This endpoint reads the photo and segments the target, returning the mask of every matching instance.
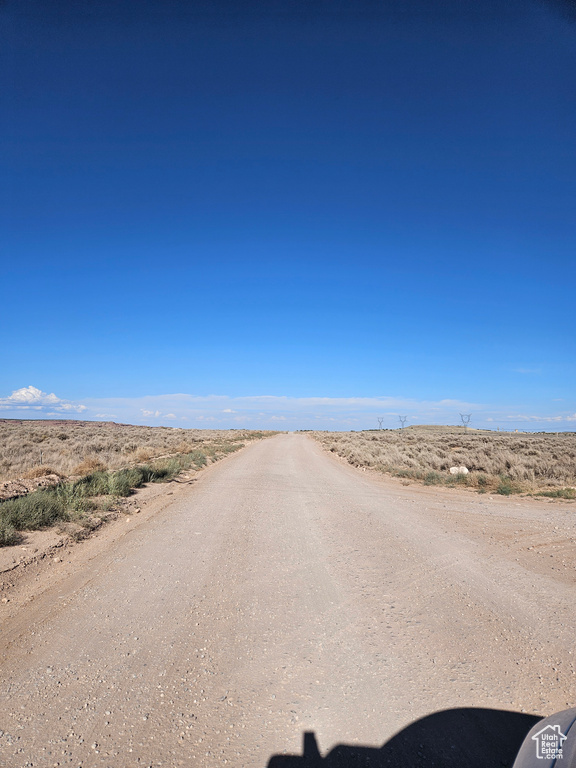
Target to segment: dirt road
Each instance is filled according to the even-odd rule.
[[[129,532],[104,546],[83,545],[59,577],[47,573],[44,594],[3,620],[1,633],[0,764],[4,766],[104,766],[112,768],[235,766],[299,765],[273,755],[301,755],[303,733],[313,731],[322,756],[338,744],[348,744],[323,765],[508,765],[518,740],[534,721],[526,713],[548,714],[576,703],[573,655],[576,621],[574,609],[574,504],[497,497],[411,485],[359,472],[329,455],[305,435],[282,435],[256,443],[207,471],[195,485],[178,487],[163,510],[129,525]]]

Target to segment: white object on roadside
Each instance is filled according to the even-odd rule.
[[[469,473],[469,471],[466,466],[461,466],[459,467],[451,467],[449,470],[452,475],[462,474],[465,475]]]

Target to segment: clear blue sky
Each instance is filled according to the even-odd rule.
[[[36,416],[64,412],[150,424],[260,426],[282,421],[289,427],[371,428],[377,414],[396,427],[398,413],[408,412],[411,422],[455,423],[460,409],[473,413],[473,422],[534,429],[576,429],[575,359],[576,147],[576,16],[569,3],[534,0],[386,0],[170,1],[7,0],[0,6],[2,263],[0,416]],[[57,398],[25,393],[10,394],[31,386]]]

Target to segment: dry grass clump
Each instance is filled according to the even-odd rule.
[[[434,429],[414,426],[399,430],[351,433],[315,432],[314,436],[325,448],[345,458],[353,465],[369,467],[398,476],[420,480],[428,484],[465,485],[484,491],[494,491],[506,495],[517,492],[541,492],[563,498],[576,498],[576,433],[541,434],[495,433],[454,428]],[[464,466],[470,471],[468,475],[450,475],[449,468]]]
[[[184,470],[199,467],[202,463],[194,453],[160,461],[150,465],[141,465],[112,472],[97,470],[79,479],[36,490],[24,495],[0,502],[0,546],[8,546],[18,542],[22,531],[44,528],[60,523],[73,523],[83,529],[97,527],[101,520],[93,515],[100,505],[99,501],[103,498],[105,506],[110,506],[106,501],[128,496],[136,489],[149,482],[167,482]],[[204,454],[200,459],[205,463]]]
[[[35,479],[52,475],[60,475],[55,469],[45,465],[37,465],[28,470],[24,473],[23,477],[27,479]]]
[[[117,434],[120,438],[119,449],[113,452],[94,453],[94,445],[101,445],[111,429],[121,425],[106,425],[77,422],[70,422],[70,433],[79,432],[84,438],[82,448],[86,457],[78,464],[78,457],[57,448],[59,444],[65,443],[67,449],[76,444],[71,433],[64,442],[61,423],[52,448],[49,438],[45,439],[52,459],[61,460],[61,467],[75,458],[72,474],[81,476],[62,481],[63,473],[55,478],[55,484],[33,490],[45,480],[17,480],[4,482],[4,500],[0,499],[0,547],[18,543],[23,531],[58,525],[75,525],[78,530],[97,526],[102,519],[94,517],[95,510],[113,508],[114,500],[128,495],[145,483],[169,481],[184,471],[193,472],[243,447],[246,441],[276,434],[250,431],[211,431],[187,430],[192,433],[186,442],[182,440],[182,430],[174,430],[174,435],[161,428],[159,434],[152,428],[127,427],[130,442],[126,443],[126,432],[121,429]],[[10,440],[5,442],[17,448],[35,428],[50,429],[51,425],[44,422],[8,422]],[[37,478],[43,478],[50,471],[44,464],[26,470]],[[143,456],[155,458],[152,463],[127,463],[127,458],[134,462]],[[23,474],[22,462],[19,466],[12,463],[15,474]],[[123,465],[112,470],[108,465],[114,461]],[[7,422],[0,422],[0,427],[6,427]]]
[[[96,457],[86,457],[83,461],[74,467],[72,471],[73,475],[85,476],[95,472],[105,471],[107,469],[107,465],[100,459]]]
[[[132,457],[136,459],[139,462],[145,462],[150,460],[154,458],[156,452],[154,448],[150,446],[144,446],[138,448],[132,453]]]
[[[237,446],[251,440],[273,434],[246,430],[202,430],[124,425],[111,422],[92,422],[52,420],[0,420],[0,482],[23,477],[27,473],[37,467],[50,466],[60,475],[85,474],[96,471],[85,463],[99,461],[102,467],[115,470],[167,456],[190,453],[195,450],[206,450],[210,458],[214,459],[229,452],[231,446]]]

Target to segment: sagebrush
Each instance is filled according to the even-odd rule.
[[[126,425],[109,422],[93,422],[50,420],[0,420],[0,481],[41,475],[47,466],[62,476],[82,475],[101,470],[114,470],[139,463],[149,462],[165,455],[188,454],[195,450],[203,450],[208,458],[216,458],[224,455],[239,444],[274,433],[245,430],[204,430]]]
[[[126,497],[145,483],[170,481],[184,470],[201,468],[207,464],[207,455],[202,451],[196,450],[189,453],[166,459],[150,465],[140,465],[115,471],[99,470],[74,481],[63,482],[50,488],[41,489],[20,497],[0,502],[0,547],[16,543],[21,531],[36,530],[54,525],[58,521],[74,521],[83,524],[98,508],[98,498],[103,497]]]
[[[574,498],[576,482],[576,433],[530,434],[474,431],[463,428],[426,429],[413,426],[404,429],[345,433],[316,432],[312,435],[327,449],[343,457],[354,466],[365,467],[430,484],[460,485],[474,487],[481,491],[489,490],[504,495],[519,492],[541,492],[561,498]],[[449,468],[464,466],[470,471],[468,475],[452,475]]]
[[[86,422],[14,421],[0,421],[0,466],[3,470],[4,480],[21,476],[40,478],[48,474],[55,475],[56,485],[0,502],[0,547],[17,543],[23,531],[44,528],[60,522],[75,522],[90,528],[95,514],[114,505],[114,499],[127,496],[145,483],[169,481],[185,470],[197,470],[243,447],[248,441],[274,434],[247,430],[184,430]]]

